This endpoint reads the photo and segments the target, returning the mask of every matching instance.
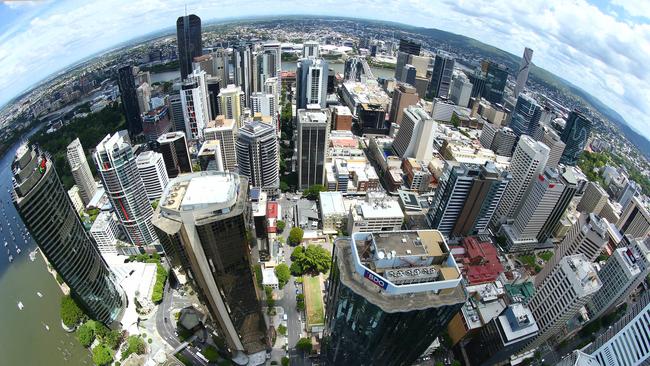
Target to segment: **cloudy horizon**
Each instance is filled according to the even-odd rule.
[[[470,37],[513,54],[521,55],[525,46],[534,49],[533,63],[583,89],[620,114],[634,130],[650,139],[647,119],[650,109],[650,67],[646,61],[650,48],[650,3],[640,3],[633,0],[593,0],[506,2],[501,1],[488,3],[475,0],[416,0],[358,1],[326,0],[315,3],[300,3],[295,1],[227,0],[216,2],[192,0],[147,0],[136,2],[111,0],[95,3],[76,1],[57,2],[46,1],[3,1],[0,7],[0,106],[51,75],[88,57],[139,37],[174,26],[177,17],[186,11],[199,15],[205,23],[234,18],[292,15],[342,16],[354,18],[389,21],[428,28],[434,28]]]

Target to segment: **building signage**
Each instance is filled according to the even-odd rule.
[[[386,290],[388,286],[388,284],[384,279],[380,277],[368,270],[365,270],[364,275],[365,279],[366,278],[378,286]]]

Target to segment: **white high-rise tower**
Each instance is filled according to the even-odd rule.
[[[97,187],[90,169],[81,144],[78,137],[67,146],[67,159],[69,163],[73,177],[73,178],[79,189],[79,193],[84,204],[87,205],[95,194]]]
[[[526,84],[528,77],[530,67],[532,62],[533,50],[526,47],[524,52],[520,66],[516,76],[516,84],[514,90],[514,97],[517,98],[519,94],[524,88]]]

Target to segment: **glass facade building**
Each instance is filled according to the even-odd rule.
[[[177,42],[181,75],[181,79],[186,79],[188,75],[192,73],[192,65],[194,57],[201,56],[202,52],[201,23],[201,19],[197,16],[191,13],[190,15],[179,17],[176,22],[177,32]]]
[[[576,165],[579,158],[585,147],[591,131],[592,123],[585,115],[578,111],[576,109],[570,113],[564,129],[561,136],[561,139],[566,145],[563,153],[560,159],[560,163],[567,165]]]
[[[25,225],[49,262],[70,288],[73,296],[90,317],[108,325],[116,321],[121,315],[126,304],[126,298],[99,252],[96,245],[86,232],[48,156],[23,144],[18,150],[12,166],[14,190],[13,197],[14,204]]]

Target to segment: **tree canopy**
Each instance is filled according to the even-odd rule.
[[[122,360],[126,359],[130,355],[134,353],[141,355],[146,352],[146,346],[144,340],[140,336],[132,335],[127,338],[127,343],[126,341],[127,346],[125,350],[123,351],[122,356]]]
[[[289,235],[288,240],[288,244],[294,246],[300,244],[303,238],[304,232],[305,231],[301,228],[297,227],[293,227],[290,232]]]
[[[291,274],[289,268],[286,264],[282,263],[277,266],[276,266],[274,271],[277,278],[278,278],[279,284],[279,288],[282,289],[288,282],[290,278]]]
[[[95,334],[94,330],[92,326],[88,321],[78,328],[76,332],[77,338],[83,347],[89,347],[95,339]]]
[[[276,226],[279,232],[282,233],[286,226],[286,223],[282,220],[277,220],[276,222]]]
[[[327,272],[330,268],[332,259],[330,253],[321,246],[310,244],[306,248],[299,246],[294,249],[291,255],[292,264],[290,270],[294,276],[301,276],[304,274],[310,274],[314,275]]]
[[[305,190],[304,189],[303,196],[306,198],[310,200],[318,200],[319,198],[319,193],[327,191],[326,187],[322,185],[318,184],[311,186]]]
[[[99,366],[110,365],[113,361],[113,355],[111,350],[107,346],[103,344],[98,344],[92,351],[92,358],[94,363]]]
[[[61,309],[60,313],[63,323],[68,327],[72,327],[79,323],[83,319],[84,315],[83,311],[81,309],[70,295],[67,295],[61,298]]]
[[[306,338],[300,338],[296,344],[296,349],[303,352],[308,354],[311,353],[312,349],[312,344],[310,339]]]

